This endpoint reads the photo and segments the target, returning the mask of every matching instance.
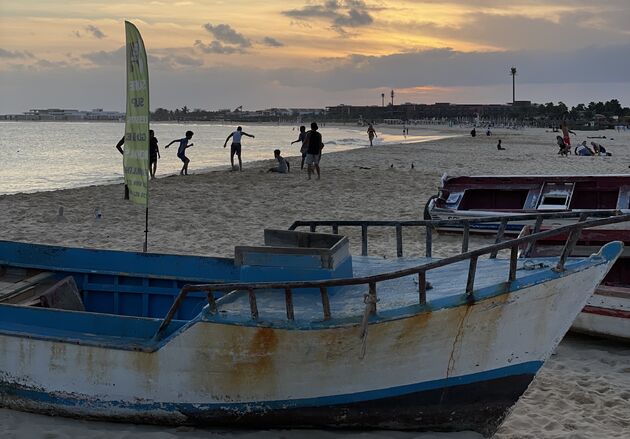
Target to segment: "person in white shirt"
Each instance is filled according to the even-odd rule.
[[[234,155],[236,154],[238,157],[239,166],[239,170],[242,171],[241,146],[241,139],[243,135],[253,138],[256,136],[251,135],[243,131],[241,126],[238,126],[236,131],[232,132],[226,139],[224,145],[224,149],[227,145],[227,142],[232,138],[231,150],[230,154],[230,158],[232,170],[234,170]]]
[[[277,150],[274,150],[274,157],[277,161],[279,166],[269,169],[268,173],[269,172],[280,173],[285,174],[289,172],[290,172],[290,165],[288,161],[284,158],[281,156],[281,152],[279,149],[275,149]]]

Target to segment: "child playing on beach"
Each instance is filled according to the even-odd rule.
[[[232,137],[231,151],[230,153],[231,169],[234,170],[234,155],[236,154],[238,157],[239,166],[239,170],[242,171],[241,146],[241,139],[243,135],[253,138],[256,136],[251,135],[243,131],[241,126],[238,126],[236,131],[232,132],[226,139],[224,145],[224,149],[227,145],[227,143]]]
[[[299,142],[301,147],[300,151],[302,155],[301,164],[301,169],[303,169],[306,155],[306,150],[304,142],[305,142],[306,137],[306,133],[305,126],[300,126],[299,131],[300,129],[300,133],[297,140],[291,142],[291,146],[292,145]]]
[[[290,165],[288,161],[284,158],[281,156],[281,152],[279,149],[275,149],[274,152],[274,157],[278,162],[278,166],[276,167],[271,168],[268,172],[280,173],[285,174],[289,172],[290,172]]]
[[[170,143],[164,147],[168,149],[170,145],[176,142],[180,143],[177,154],[177,157],[184,163],[182,168],[179,175],[188,175],[187,170],[188,172],[188,165],[190,160],[185,154],[186,149],[193,146],[193,143],[187,143],[193,137],[194,133],[191,131],[186,131],[185,137],[180,139],[176,139],[170,142]]]

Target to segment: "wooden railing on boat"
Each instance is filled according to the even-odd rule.
[[[618,211],[594,211],[578,213],[572,212],[489,217],[474,219],[399,221],[298,221],[292,224],[291,229],[307,225],[314,232],[318,226],[331,226],[334,233],[338,233],[339,227],[361,227],[363,254],[367,255],[367,227],[395,227],[397,232],[397,243],[398,255],[402,257],[402,233],[400,232],[403,227],[425,227],[427,231],[427,257],[431,257],[431,229],[438,226],[464,224],[464,231],[469,230],[471,223],[500,222],[495,244],[468,251],[468,234],[463,234],[462,254],[432,261],[416,266],[386,273],[356,278],[347,278],[311,281],[242,282],[184,285],[154,336],[158,340],[162,337],[184,299],[191,292],[206,291],[210,314],[216,314],[219,306],[214,294],[218,292],[247,292],[249,300],[251,318],[257,321],[259,317],[256,294],[256,290],[284,290],[286,314],[287,320],[294,321],[293,291],[297,289],[319,289],[320,293],[324,321],[332,318],[328,293],[329,288],[358,285],[367,285],[368,293],[364,299],[372,314],[376,313],[377,295],[377,283],[413,275],[418,276],[418,303],[425,306],[427,288],[426,275],[428,271],[466,260],[470,261],[465,291],[468,302],[474,303],[473,293],[478,257],[488,254],[490,258],[495,258],[500,250],[510,250],[509,270],[505,285],[506,291],[516,278],[517,264],[519,248],[525,245],[529,247],[538,240],[558,235],[568,234],[565,245],[554,270],[563,271],[567,259],[573,250],[583,229],[630,221],[630,214],[620,215]],[[536,220],[533,234],[521,237],[502,241],[504,231],[510,221]],[[544,219],[575,218],[578,222],[540,232]],[[601,218],[587,221],[588,217],[603,217]]]

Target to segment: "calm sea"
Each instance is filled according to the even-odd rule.
[[[88,122],[7,122],[0,123],[0,194],[43,191],[122,181],[122,157],[114,147],[124,132],[124,123]],[[216,168],[229,168],[229,147],[224,149],[223,144],[227,136],[235,129],[236,125],[206,124],[195,124],[155,123],[151,125],[159,142],[161,158],[158,163],[157,177],[179,172],[182,162],[176,157],[177,143],[164,150],[164,146],[174,139],[182,138],[188,129],[194,132],[193,147],[187,150],[187,155],[191,160],[189,172],[198,172]],[[299,144],[290,145],[298,136],[298,128],[293,125],[243,125],[244,131],[257,136],[253,138],[243,137],[243,159],[245,163],[263,159],[273,159],[273,150],[279,148],[285,156],[299,155]],[[322,126],[320,130],[323,136],[326,152],[345,150],[368,146],[368,142],[365,128],[353,126],[345,127]],[[379,133],[377,144],[387,144],[427,140],[437,137],[432,135],[414,136],[390,135]]]

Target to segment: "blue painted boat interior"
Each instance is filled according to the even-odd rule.
[[[302,272],[299,264],[288,270],[277,267],[272,271],[265,267],[240,266],[228,258],[154,254],[69,248],[0,241],[0,266],[53,271],[57,280],[70,276],[74,278],[85,307],[85,312],[26,306],[0,304],[0,332],[23,336],[50,338],[130,349],[159,348],[152,337],[184,284],[242,282],[241,273],[246,272],[247,281],[307,280],[346,276],[350,269],[354,278],[385,273],[419,265],[430,260],[423,258],[387,259],[357,256],[340,261],[331,271],[315,276],[311,266]],[[365,306],[363,298],[367,291],[367,285],[334,288],[329,295],[333,320],[324,322],[319,291],[295,289],[293,299],[296,321],[287,322],[284,291],[270,290],[256,292],[260,316],[257,322],[251,321],[248,293],[235,292],[220,300],[219,314],[212,315],[204,308],[207,303],[205,293],[192,293],[186,298],[168,329],[165,340],[199,320],[251,325],[261,324],[304,329],[360,322]],[[410,276],[378,283],[378,319],[394,318],[434,309],[461,305],[467,302],[464,293],[468,272],[468,260],[427,272],[427,279],[434,287],[427,292],[427,305],[422,309],[418,306],[418,276]],[[499,259],[479,259],[475,284],[475,299],[504,294],[510,261]],[[558,258],[541,258],[520,262],[516,281],[510,287],[510,291],[560,275],[550,270]],[[615,247],[610,245],[600,258],[572,260],[566,265],[569,270],[604,262],[622,249],[620,243]]]

